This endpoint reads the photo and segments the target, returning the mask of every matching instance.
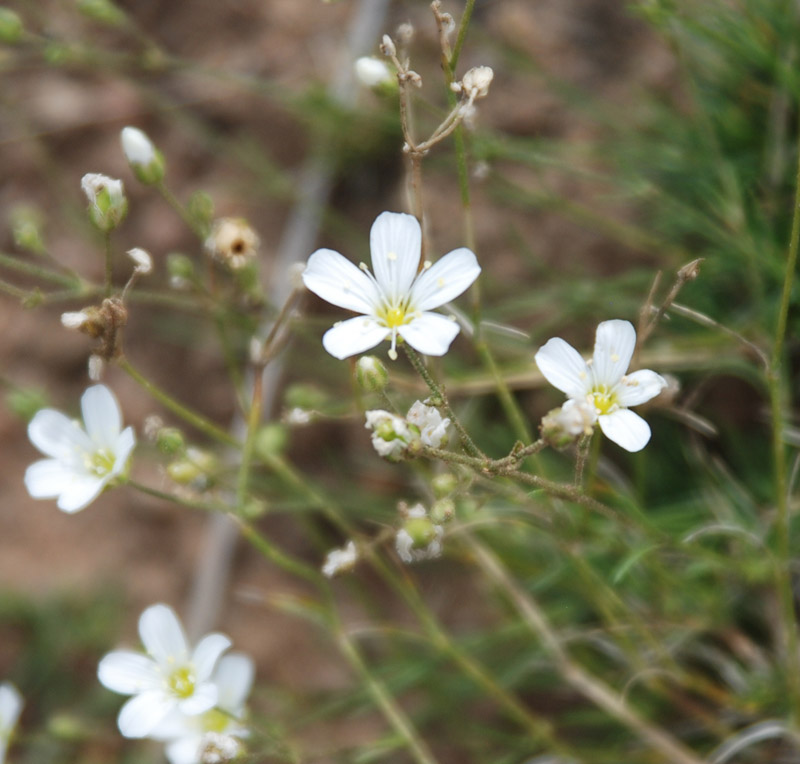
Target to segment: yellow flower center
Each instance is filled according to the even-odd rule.
[[[387,328],[393,329],[403,325],[408,322],[406,311],[402,306],[383,309],[379,314],[379,317]]]
[[[608,414],[618,407],[617,397],[615,391],[609,391],[607,387],[603,385],[593,389],[591,395],[598,415],[603,415]]]
[[[92,473],[98,476],[102,476],[111,472],[114,466],[115,458],[114,453],[108,449],[101,449],[86,454],[84,459],[87,470]]]
[[[167,679],[167,685],[171,693],[182,699],[192,696],[195,690],[195,684],[196,678],[191,668],[187,667],[182,667],[174,671]]]

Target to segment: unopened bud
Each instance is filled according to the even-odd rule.
[[[387,386],[389,379],[389,374],[384,364],[376,356],[362,356],[356,364],[356,378],[361,389],[367,392],[378,392],[382,390]]]
[[[165,173],[165,166],[163,156],[156,148],[148,136],[139,128],[128,126],[122,129],[120,138],[123,151],[130,166],[139,181],[148,185],[153,185],[163,180]]]
[[[431,507],[430,514],[431,520],[436,524],[443,524],[448,522],[454,517],[455,511],[455,503],[450,497],[437,500]]]
[[[439,499],[448,496],[456,490],[459,482],[457,477],[453,473],[446,472],[435,475],[431,482],[431,487],[435,496]]]
[[[135,271],[143,275],[150,273],[153,268],[153,264],[151,255],[143,249],[139,248],[134,248],[127,251],[128,256],[132,259],[135,264]]]
[[[440,556],[442,549],[441,541],[443,534],[442,525],[435,524],[427,514],[422,504],[418,504],[404,511],[406,516],[402,529],[397,532],[395,539],[396,550],[403,561],[409,563]]]
[[[192,219],[194,220],[202,231],[206,231],[210,230],[214,215],[214,203],[212,198],[206,191],[198,190],[191,194],[187,203],[187,211]]]
[[[119,225],[126,215],[128,205],[122,181],[97,173],[90,173],[83,176],[81,183],[82,188],[89,202],[88,212],[91,220],[102,231],[109,232]]]
[[[328,404],[328,396],[321,388],[309,383],[296,383],[288,386],[284,395],[284,399],[285,403],[288,408],[298,408],[306,410],[317,410],[322,409]]]
[[[83,310],[81,311],[74,311],[62,313],[61,318],[61,322],[64,327],[69,329],[78,330],[82,328],[91,317],[89,312]]]
[[[215,471],[217,465],[215,457],[208,452],[190,446],[186,451],[185,456],[170,463],[166,469],[167,474],[173,481],[182,485],[190,485],[201,490],[207,488],[211,481],[210,475]]]
[[[385,56],[390,57],[396,56],[397,51],[394,42],[388,34],[384,34],[382,38],[382,42],[380,46],[380,50]]]
[[[37,254],[45,253],[45,248],[43,236],[43,221],[41,213],[35,208],[24,205],[20,205],[11,210],[10,217],[11,229],[15,243],[22,249]]]
[[[118,27],[122,26],[126,21],[126,15],[110,0],[79,0],[78,5],[78,10],[88,17],[98,22],[109,26]]]
[[[213,257],[233,270],[241,269],[256,255],[259,242],[259,237],[246,221],[241,218],[220,218],[214,222],[211,232],[205,242],[206,249]]]
[[[20,16],[12,10],[7,8],[0,8],[0,43],[11,44],[16,44],[21,38],[24,31],[24,27]]]
[[[355,61],[354,67],[357,79],[363,86],[373,89],[387,89],[397,85],[397,80],[394,74],[388,65],[382,60],[372,57],[361,57]]]
[[[450,424],[450,418],[443,418],[437,408],[425,404],[417,400],[408,411],[406,418],[409,423],[417,428],[423,445],[439,449],[447,444],[447,429]]]
[[[489,87],[493,79],[493,70],[487,66],[482,66],[469,69],[465,74],[461,82],[462,88],[467,97],[475,99],[482,98],[488,95]]]
[[[273,458],[280,455],[285,449],[288,439],[288,434],[286,429],[282,424],[275,422],[271,422],[260,428],[256,435],[254,447],[257,455],[264,461],[269,461]]]
[[[159,450],[165,454],[173,454],[182,453],[185,449],[185,440],[183,434],[178,428],[172,427],[161,427],[156,434],[156,444]]]
[[[402,45],[407,46],[412,42],[415,32],[413,25],[409,22],[403,22],[396,28],[396,38]]]
[[[353,540],[347,542],[346,547],[339,549],[334,549],[327,554],[325,562],[322,568],[323,575],[330,578],[353,569],[358,559],[358,552]]]

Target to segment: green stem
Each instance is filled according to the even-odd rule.
[[[435,397],[441,400],[443,409],[460,435],[463,445],[473,456],[485,459],[487,458],[470,437],[451,408],[444,390],[435,382],[417,353],[405,342],[402,347],[413,366],[423,379]]]
[[[790,511],[787,487],[786,453],[783,439],[786,392],[783,378],[782,365],[785,339],[791,295],[798,256],[798,245],[800,241],[800,135],[798,135],[798,159],[792,225],[782,295],[779,310],[769,372],[767,376],[771,408],[772,444],[777,513],[776,519],[777,585],[780,597],[786,666],[786,678],[794,725],[800,724],[800,657],[798,653],[799,643],[790,568],[791,560],[790,537]]]
[[[113,254],[111,244],[111,235],[110,231],[104,231],[104,258],[105,262],[104,277],[104,294],[106,298],[111,296],[113,289],[113,278],[112,274],[113,268]]]
[[[228,445],[238,447],[242,445],[237,439],[198,413],[184,406],[173,398],[167,393],[143,376],[126,358],[122,357],[118,361],[119,366],[151,395],[169,410],[205,434]]]
[[[475,0],[467,0],[464,11],[462,15],[455,45],[449,63],[451,78],[456,68],[465,39],[475,4]]]
[[[161,195],[196,236],[203,242],[207,235],[207,231],[192,217],[183,205],[171,191],[162,180],[156,186]]]
[[[485,340],[479,338],[475,344],[476,351],[494,379],[498,397],[508,420],[514,429],[516,437],[524,442],[528,442],[533,438],[524,416],[506,381],[500,372]]]
[[[0,265],[9,269],[35,277],[39,279],[63,286],[83,290],[83,281],[77,276],[73,277],[58,273],[48,268],[24,261],[10,255],[0,253]]]
[[[222,504],[218,504],[196,501],[178,496],[178,495],[159,490],[130,479],[126,479],[121,483],[127,486],[147,495],[169,502],[194,509],[198,509],[207,512],[227,512],[228,508]]]
[[[258,366],[254,369],[251,402],[247,417],[247,428],[241,456],[241,461],[237,477],[236,500],[237,509],[241,511],[245,505],[256,435],[261,420],[262,408],[262,368]]]

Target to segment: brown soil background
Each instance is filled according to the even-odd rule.
[[[118,145],[119,128],[130,123],[144,128],[167,157],[171,187],[180,199],[201,187],[214,197],[217,213],[248,217],[260,235],[265,278],[291,204],[285,200],[266,201],[255,175],[221,148],[237,141],[256,140],[291,178],[310,152],[309,130],[273,101],[219,78],[193,73],[115,73],[103,67],[46,67],[30,51],[0,52],[3,67],[0,115],[0,208],[4,216],[21,201],[38,205],[47,215],[47,237],[52,253],[74,268],[100,278],[101,252],[83,219],[82,174],[92,171],[125,179],[131,211],[118,236],[118,250],[142,245],[158,258],[171,251],[196,252],[197,244],[171,209],[132,178]],[[26,466],[38,457],[19,418],[0,407],[3,462],[0,478],[0,587],[42,600],[56,592],[118,589],[127,615],[124,639],[134,641],[137,613],[156,600],[182,609],[206,541],[207,518],[120,490],[109,493],[73,517],[59,512],[52,502],[30,500],[21,481]],[[675,68],[671,55],[619,3],[602,0],[507,0],[479,3],[459,70],[486,63],[496,70],[490,97],[480,104],[479,124],[506,134],[591,143],[598,129],[545,85],[548,78],[567,81],[627,110],[642,88],[670,88]],[[347,0],[327,5],[317,0],[239,0],[235,2],[130,0],[120,5],[166,50],[210,69],[254,75],[298,94],[312,82],[325,82],[339,58],[354,3]],[[258,661],[258,680],[302,692],[339,686],[352,680],[348,670],[322,636],[258,603],[263,593],[296,590],[296,584],[241,542],[237,549],[227,605],[218,625]],[[639,256],[553,213],[536,209],[524,217],[493,202],[476,181],[474,189],[478,248],[491,294],[501,295],[503,284],[523,276],[506,242],[510,225],[533,243],[541,260],[599,273],[618,270]],[[61,328],[58,314],[76,303],[24,311],[16,301],[4,295],[0,299],[0,370],[14,384],[46,388],[55,406],[74,412],[86,381],[87,338]],[[166,388],[225,427],[234,414],[230,393],[215,345],[196,336],[192,343],[164,342],[153,322],[164,317],[132,312],[125,347],[137,365]],[[367,227],[380,211],[405,207],[398,145],[377,170],[363,167],[333,194],[332,205]],[[69,3],[45,2],[14,5],[31,26],[46,34],[131,49],[129,40],[77,16]],[[426,198],[431,237],[440,253],[461,245],[455,170],[451,166],[426,178]],[[385,31],[411,20],[418,33],[410,51],[427,87],[440,97],[435,32],[426,1],[393,3]],[[161,411],[120,371],[111,368],[104,379],[121,399],[126,421],[135,425],[141,442],[144,418]],[[383,722],[363,720],[336,728],[341,743],[368,739]],[[285,543],[315,559],[288,524],[269,519],[263,523],[271,535],[286,533]],[[592,186],[555,176],[547,180],[578,199],[593,200]],[[503,49],[524,53],[537,67],[511,69],[504,64]],[[325,437],[318,449],[338,448],[342,432],[312,429],[305,439]],[[509,165],[502,170],[515,180],[536,185],[531,169]],[[157,469],[136,466],[137,477],[165,484]],[[15,656],[0,649],[0,678],[9,673]],[[0,230],[0,248],[15,252],[8,228]],[[364,109],[379,108],[372,93],[360,94]],[[148,287],[166,280],[161,265]],[[438,594],[443,610],[449,602],[446,590]],[[444,4],[458,18],[460,3]]]

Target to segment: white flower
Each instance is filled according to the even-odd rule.
[[[351,539],[343,549],[334,549],[327,554],[325,562],[322,568],[322,572],[326,577],[330,578],[342,572],[346,572],[353,568],[358,558],[357,548]]]
[[[431,311],[456,298],[470,286],[480,272],[475,255],[469,249],[459,248],[446,255],[434,264],[426,261],[418,274],[421,246],[420,225],[412,215],[384,212],[375,221],[369,234],[374,277],[363,262],[358,268],[336,251],[321,248],[311,255],[303,275],[304,285],[324,300],[362,315],[337,324],[323,336],[323,345],[330,354],[341,359],[363,352],[386,339],[391,339],[390,358],[396,358],[397,335],[422,354],[437,356],[445,354],[459,330],[457,322]]]
[[[406,564],[439,557],[442,553],[442,547],[443,527],[432,522],[422,504],[417,504],[406,511],[406,519],[403,528],[396,533],[395,540],[395,546],[399,556]]]
[[[210,679],[222,653],[232,644],[224,634],[214,633],[204,636],[192,652],[180,623],[172,608],[158,603],[146,609],[139,619],[139,635],[148,655],[125,650],[111,652],[102,659],[98,668],[98,680],[111,691],[134,696],[124,704],[118,716],[118,725],[123,737],[138,738],[151,734],[170,712],[176,709],[183,714],[191,716],[210,711],[218,702],[220,693],[217,685]]]
[[[245,715],[245,703],[252,686],[254,674],[254,663],[248,656],[238,653],[232,653],[221,657],[211,678],[219,693],[216,707],[197,715],[186,715],[177,708],[170,712],[150,733],[150,737],[167,742],[166,755],[171,764],[199,764],[203,762],[226,762],[241,752],[241,745],[236,738],[248,737],[249,731],[243,722]]]
[[[91,219],[99,229],[108,232],[115,228],[122,220],[127,212],[127,202],[122,181],[97,173],[88,173],[82,177],[81,186],[89,202],[89,214]]]
[[[609,320],[601,323],[597,328],[593,359],[587,363],[574,348],[560,338],[552,338],[536,353],[535,360],[544,377],[553,385],[575,401],[587,401],[594,406],[600,428],[607,437],[631,453],[641,450],[650,439],[650,428],[644,420],[627,408],[646,402],[660,393],[667,383],[661,376],[650,370],[640,370],[630,374],[626,374],[636,343],[635,329],[630,322],[622,320]]]
[[[136,164],[144,166],[148,165],[156,158],[155,147],[147,135],[141,130],[135,127],[127,126],[122,129],[120,136],[123,151],[128,162],[133,165]]]
[[[373,88],[394,83],[396,80],[394,75],[388,65],[382,60],[372,57],[365,56],[357,59],[354,66],[356,75],[360,83],[366,87]]]
[[[406,418],[408,422],[416,426],[419,430],[422,443],[427,446],[434,448],[438,448],[446,444],[447,436],[447,429],[450,424],[450,418],[442,418],[441,413],[434,407],[426,405],[420,401],[416,401],[409,410]]]
[[[373,410],[365,412],[366,423],[365,428],[372,430],[372,444],[378,454],[383,457],[394,461],[399,460],[404,454],[413,440],[418,440],[410,429],[407,422],[403,418],[383,410]]]
[[[11,735],[16,725],[23,706],[23,698],[11,682],[4,682],[0,687],[0,764],[4,764],[6,752]]]
[[[70,329],[79,329],[90,319],[90,315],[85,311],[70,311],[62,313],[61,318],[61,322],[64,327]]]
[[[52,409],[43,409],[36,413],[28,426],[28,434],[33,445],[50,458],[36,462],[28,467],[24,477],[26,488],[32,497],[38,499],[57,499],[59,509],[71,513],[82,509],[94,500],[112,481],[123,473],[135,443],[133,427],[122,428],[121,413],[116,399],[111,391],[102,384],[87,388],[81,399],[81,404],[84,426],[60,412]]]
[[[152,256],[146,250],[139,248],[133,248],[127,251],[128,255],[134,263],[136,272],[145,275],[151,272],[153,268]]]
[[[464,75],[460,84],[463,91],[471,101],[488,96],[489,87],[493,79],[494,73],[490,66],[480,66],[469,69]]]

